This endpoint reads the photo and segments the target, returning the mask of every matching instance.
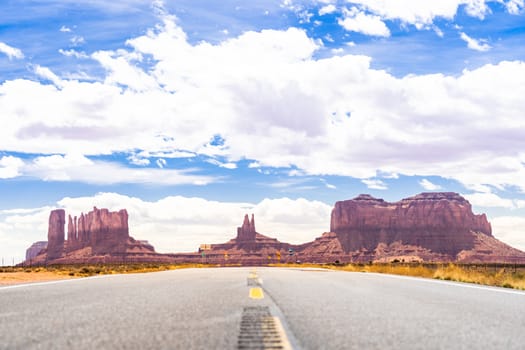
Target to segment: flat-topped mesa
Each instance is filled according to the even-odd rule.
[[[256,238],[256,232],[254,219],[254,215],[252,213],[251,222],[249,219],[248,215],[246,214],[244,218],[244,220],[242,226],[237,228],[237,239],[236,237],[237,242],[255,242]]]
[[[64,246],[65,230],[65,211],[62,209],[57,209],[51,211],[49,219],[48,234],[48,238],[47,255],[48,259],[53,259],[60,258],[63,254]]]
[[[491,227],[485,215],[473,215],[470,203],[458,194],[454,193],[423,193],[412,197],[397,202],[391,203],[365,195],[361,195],[352,200],[342,201],[336,203],[331,216],[331,231],[336,233],[346,251],[353,251],[363,249],[373,250],[381,243],[390,244],[397,241],[406,244],[424,247],[443,254],[453,255],[464,249],[471,249],[473,245],[472,231],[491,236]]]
[[[442,228],[447,227],[483,233],[492,237],[492,229],[485,214],[476,215],[472,211],[471,204],[462,196],[456,193],[450,192],[437,192],[435,193],[422,193],[412,197],[406,198],[400,201],[402,207],[411,208],[417,216],[422,217],[428,216],[428,220],[423,220],[421,224]]]

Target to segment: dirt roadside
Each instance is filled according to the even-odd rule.
[[[77,278],[79,277],[72,276],[51,272],[39,271],[41,272],[25,272],[0,272],[0,287],[18,284],[32,283],[59,280]]]

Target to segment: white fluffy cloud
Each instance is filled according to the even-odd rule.
[[[419,183],[425,190],[430,191],[436,191],[442,188],[441,187],[441,186],[435,184],[426,179],[422,179]]]
[[[497,208],[514,209],[525,208],[525,200],[513,199],[503,198],[497,195],[497,194],[485,192],[486,193],[479,193],[467,194],[463,195],[472,205],[477,206],[489,208]]]
[[[0,258],[4,259],[4,264],[21,263],[25,258],[25,250],[33,243],[37,241],[47,240],[47,221],[51,207],[41,207],[43,208],[28,209],[0,210]]]
[[[319,15],[321,16],[332,13],[336,11],[336,7],[332,4],[328,4],[319,9]]]
[[[362,182],[363,183],[370,189],[380,190],[384,190],[388,189],[388,187],[382,180],[376,179],[363,179]]]
[[[73,49],[66,50],[62,49],[58,49],[59,53],[67,57],[72,57],[86,59],[90,57],[83,52],[80,52]]]
[[[290,243],[303,243],[314,239],[329,229],[331,207],[321,202],[302,199],[293,200],[288,198],[266,199],[258,203],[219,202],[206,200],[201,198],[167,197],[154,202],[147,201],[114,193],[100,193],[92,197],[65,198],[57,202],[57,207],[65,209],[67,214],[75,215],[92,210],[93,206],[115,210],[126,208],[129,214],[130,235],[137,239],[149,240],[159,252],[171,252],[196,251],[200,243],[222,243],[236,236],[236,228],[242,224],[244,214],[255,214],[255,218],[257,231]],[[0,255],[9,259],[14,256],[18,262],[23,258],[26,248],[35,241],[47,239],[47,224],[50,207],[27,210],[16,210],[0,211]]]
[[[45,80],[49,80],[50,81],[58,87],[62,86],[62,81],[56,74],[52,72],[49,68],[40,66],[41,65],[37,65],[34,67],[34,71],[36,75]]]
[[[344,13],[345,17],[337,22],[344,28],[349,31],[358,32],[367,35],[387,37],[390,36],[390,31],[386,25],[379,16],[367,14],[361,11],[354,7],[349,10],[345,10]]]
[[[24,55],[20,49],[10,46],[4,42],[0,42],[0,53],[7,55],[9,59],[16,58],[16,59],[20,59],[24,58]]]
[[[140,61],[140,55],[130,55],[126,52],[116,53],[105,51],[100,51],[93,54],[92,57],[97,61],[108,71],[108,75],[106,77],[106,83],[110,85],[116,84],[126,86],[130,89],[140,91],[152,90],[156,88],[157,84],[154,78],[149,75],[141,69],[132,64],[134,60]]]
[[[22,160],[16,157],[10,156],[3,156],[0,160],[0,179],[5,179],[12,178],[16,177],[20,175],[20,168],[25,164]]]
[[[173,185],[187,184],[204,185],[217,180],[212,177],[204,175],[193,175],[191,169],[182,170],[170,169],[138,168],[128,168],[116,163],[101,161],[93,161],[81,155],[67,155],[63,156],[59,155],[45,156],[38,157],[24,167],[25,174],[48,181],[73,181],[98,184],[133,183]],[[165,159],[159,159],[156,164],[161,168],[166,165]]]
[[[523,135],[525,127],[523,89],[525,85],[525,63],[520,61],[493,63],[452,77],[441,74],[414,75],[398,78],[384,71],[371,68],[369,56],[349,55],[319,59],[314,58],[321,44],[299,29],[247,32],[219,43],[189,43],[185,33],[172,17],[165,15],[162,24],[143,35],[128,41],[128,48],[109,52],[99,51],[91,55],[108,70],[104,82],[84,82],[56,77],[61,81],[52,85],[22,79],[6,81],[0,86],[0,115],[10,121],[0,129],[0,149],[7,151],[49,154],[107,155],[116,152],[129,153],[134,164],[144,164],[139,154],[176,154],[220,156],[220,164],[233,169],[238,160],[249,159],[264,167],[296,166],[305,174],[350,176],[362,179],[380,178],[382,173],[427,176],[437,175],[458,180],[468,186],[514,186],[525,191],[525,142]],[[88,181],[97,173],[84,170],[96,166],[74,164],[58,170],[37,162],[26,170],[50,178],[66,178]],[[116,167],[101,162],[101,169],[115,172],[117,180],[143,182],[153,170]],[[153,62],[147,71],[141,67],[142,57],[152,57]],[[439,11],[428,12],[445,14],[450,2],[443,2]],[[56,81],[49,71],[41,70],[41,75]],[[173,169],[156,169],[158,177]],[[218,146],[212,142],[218,135],[224,142]],[[383,4],[391,3],[375,1],[366,5]]]
[[[487,51],[491,49],[491,47],[485,40],[481,39],[475,39],[469,36],[463,32],[461,32],[460,35],[461,39],[465,41],[467,43],[467,47],[473,50],[483,52]]]
[[[497,217],[491,220],[492,227],[494,236],[504,242],[520,250],[525,251],[525,217],[509,216],[503,216],[501,217]]]
[[[484,19],[486,15],[490,13],[491,11],[487,3],[489,1],[483,0],[470,0],[465,2],[464,2],[466,6],[465,10],[467,14],[473,17],[476,17],[480,19]]]
[[[71,181],[102,185],[125,183],[156,184],[165,185],[181,185],[186,184],[203,185],[220,180],[211,176],[195,174],[196,169],[187,169],[179,170],[166,168],[167,162],[161,158],[156,161],[158,168],[130,168],[117,163],[106,161],[92,160],[80,154],[40,156],[25,161],[17,157],[7,156],[0,158],[0,178],[13,178],[19,176],[26,176],[46,181]],[[131,162],[136,165],[145,165],[149,164],[141,161],[142,159],[131,158]]]
[[[508,0],[506,1],[500,0],[497,2],[503,2],[506,7],[508,12],[512,14],[517,15],[521,13],[524,10],[525,6],[525,1],[523,0]]]
[[[352,0],[348,2],[357,5],[362,9],[373,15],[379,16],[383,20],[399,20],[404,23],[414,25],[417,29],[427,28],[431,28],[435,18],[453,19],[461,6],[464,6],[465,13],[470,16],[484,19],[486,15],[490,13],[489,2],[498,2],[503,3],[509,13],[514,14],[518,14],[524,7],[524,0],[451,0],[431,1],[409,0]]]

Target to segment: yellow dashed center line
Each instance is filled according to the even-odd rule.
[[[239,348],[252,348],[271,349],[292,350],[292,348],[280,319],[270,314],[268,307],[257,306],[244,308],[253,313],[248,315],[241,325],[241,333],[239,337]],[[264,299],[264,293],[262,287],[250,287],[248,296],[252,299]],[[248,282],[250,286],[250,280],[255,280],[257,284],[261,285],[262,281],[258,276],[256,270],[249,271]],[[262,314],[257,316],[257,311],[262,308],[266,308],[267,315]],[[253,314],[255,311],[255,317]]]
[[[251,287],[249,291],[249,297],[252,299],[262,299],[264,298],[264,294],[262,288],[258,287]],[[259,285],[262,282],[258,276],[257,273],[256,269],[254,269],[249,272],[248,280],[256,281]]]
[[[258,287],[251,287],[249,293],[249,297],[252,299],[262,299],[264,298],[264,294],[262,288]]]

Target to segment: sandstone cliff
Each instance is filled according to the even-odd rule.
[[[65,215],[65,211],[62,209],[57,209],[52,211],[51,211],[49,219],[48,234],[48,240],[47,255],[48,259],[55,259],[61,257],[63,253],[64,247],[64,235]]]
[[[279,262],[348,262],[390,261],[479,262],[525,263],[525,253],[506,245],[492,236],[491,226],[484,214],[475,215],[469,202],[456,193],[424,193],[392,203],[366,195],[361,195],[353,199],[337,202],[331,213],[331,232],[327,232],[312,242],[296,245],[285,243],[256,232],[254,216],[245,215],[242,225],[238,227],[236,237],[223,244],[204,244],[198,253],[157,254],[147,242],[134,240],[129,234],[127,211],[110,212],[106,209],[97,209],[77,217],[68,216],[68,240],[64,240],[65,213],[62,209],[52,211],[49,219],[48,248],[31,261],[36,264],[41,263],[152,262],[182,263],[187,262],[204,262],[218,264],[232,264],[255,265]]]
[[[351,200],[337,202],[331,213],[331,230],[334,235],[329,237],[337,240],[348,260],[358,261],[375,260],[384,261],[401,257],[405,260],[445,261],[468,260],[509,260],[525,258],[525,254],[498,241],[492,235],[491,226],[484,214],[478,215],[473,213],[470,203],[457,193],[424,193],[392,203],[366,195],[361,195]],[[304,255],[316,255],[321,248],[318,241],[306,245]],[[332,256],[341,256],[338,252]]]
[[[344,248],[348,252],[364,248],[372,251],[381,243],[390,244],[395,242],[427,248],[435,252],[450,255],[455,255],[464,250],[472,249],[474,245],[472,232],[480,232],[490,236],[491,228],[485,216],[473,214],[469,203],[462,197],[454,193],[423,193],[416,196],[404,199],[398,202],[392,203],[366,195],[361,195],[352,200],[337,202],[332,212],[331,219],[331,231],[336,233]]]
[[[128,212],[124,209],[117,212],[111,212],[107,209],[101,209],[95,208],[86,214],[81,213],[79,217],[68,216],[67,239],[65,241],[65,211],[61,209],[54,210],[50,213],[47,248],[32,258],[34,263],[74,263],[97,262],[107,262],[127,260],[150,260],[157,257],[153,247],[146,241],[138,241],[129,236],[128,217]]]
[[[86,215],[82,213],[79,218],[69,216],[68,221],[68,231],[67,250],[72,251],[84,248],[90,246],[93,254],[99,255],[125,252],[129,237],[128,218],[127,211],[124,209],[117,212],[111,212],[107,209],[97,209],[96,207]]]
[[[33,243],[26,251],[26,261],[30,261],[29,262],[41,253],[47,248],[47,241],[40,241]]]

